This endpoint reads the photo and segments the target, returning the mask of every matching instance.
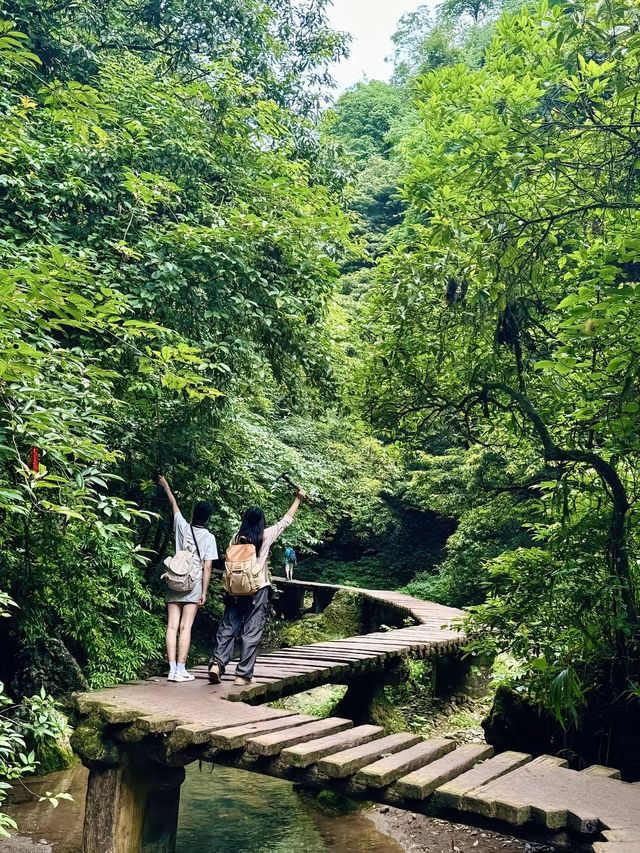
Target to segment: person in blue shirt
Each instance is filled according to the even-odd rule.
[[[285,574],[287,580],[293,580],[293,573],[294,569],[297,564],[297,558],[295,550],[290,546],[286,546],[284,554],[285,562]]]

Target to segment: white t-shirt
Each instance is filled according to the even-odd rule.
[[[210,560],[214,560],[218,558],[218,554],[215,536],[206,528],[193,526],[193,529],[202,561]],[[183,516],[181,512],[174,514],[174,523],[176,546],[176,551],[184,550],[185,546],[185,542],[193,541],[191,526]]]

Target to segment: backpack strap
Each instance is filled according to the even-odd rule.
[[[194,532],[193,526],[194,525],[190,524],[190,528],[196,549],[200,561],[202,564],[202,559],[199,548],[198,544],[197,539]]]

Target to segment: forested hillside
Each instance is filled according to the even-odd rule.
[[[434,21],[426,8],[404,20],[396,36],[396,72],[391,83],[365,82],[339,100],[329,130],[352,152],[358,166],[352,205],[362,216],[372,262],[347,274],[342,284],[356,304],[364,361],[360,377],[361,410],[377,435],[404,452],[403,490],[417,508],[458,521],[437,571],[419,572],[407,587],[411,593],[472,608],[469,623],[475,649],[506,652],[513,656],[512,686],[577,734],[558,738],[576,749],[581,737],[613,744],[637,713],[637,574],[636,523],[639,410],[637,364],[638,274],[637,99],[640,18],[635,3],[560,3],[531,8],[512,6],[496,21],[498,9],[472,4],[443,5]]]
[[[640,12],[633,0],[569,0],[536,6],[480,0],[447,0],[435,11],[423,7],[399,23],[391,82],[362,82],[327,107],[328,65],[347,50],[346,37],[329,30],[324,1],[275,0],[48,4],[6,2],[0,24],[0,254],[0,589],[10,617],[1,621],[2,680],[27,694],[19,656],[54,639],[94,687],[129,678],[162,659],[163,615],[159,565],[172,536],[167,506],[154,481],[164,471],[185,508],[202,497],[214,503],[211,528],[225,545],[246,505],[262,504],[270,518],[286,509],[287,496],[273,485],[283,470],[306,487],[323,508],[306,508],[295,533],[303,576],[388,588],[471,609],[468,628],[475,651],[510,654],[512,688],[567,728],[587,720],[602,735],[638,712],[637,466],[640,446],[638,189]]]

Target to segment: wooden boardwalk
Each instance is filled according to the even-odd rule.
[[[334,641],[321,642],[309,645],[289,647],[260,655],[257,660],[253,683],[248,687],[231,691],[227,696],[229,700],[248,702],[265,701],[328,683],[341,683],[366,674],[386,668],[403,656],[430,657],[445,655],[458,649],[465,641],[464,633],[452,626],[462,618],[463,614],[460,610],[417,599],[397,592],[377,591],[274,578],[279,588],[313,592],[345,590],[354,593],[399,615],[414,626],[394,630],[380,631]],[[235,671],[235,664],[231,664],[225,678],[232,681]]]
[[[415,621],[413,626],[330,642],[279,650],[259,657],[255,683],[248,688],[234,687],[231,672],[220,685],[209,685],[205,669],[195,670],[197,681],[178,685],[157,679],[80,695],[76,700],[82,729],[99,729],[103,752],[81,756],[96,776],[113,765],[112,751],[137,750],[165,767],[178,767],[195,760],[222,763],[316,787],[333,789],[358,797],[470,823],[518,827],[535,838],[540,830],[552,833],[566,829],[577,839],[592,839],[594,850],[615,853],[640,852],[640,785],[620,781],[615,770],[595,766],[579,772],[569,770],[563,760],[549,756],[536,757],[510,752],[495,755],[487,744],[460,744],[441,738],[425,740],[410,732],[388,735],[377,725],[354,725],[351,720],[337,717],[323,719],[250,703],[328,682],[380,671],[403,655],[435,655],[453,651],[464,639],[451,625],[461,612],[391,592],[362,591],[366,595]],[[120,853],[120,846],[107,846],[88,830],[84,849],[86,853]],[[104,799],[105,789],[96,780],[93,790]],[[139,844],[136,850],[160,849]]]

